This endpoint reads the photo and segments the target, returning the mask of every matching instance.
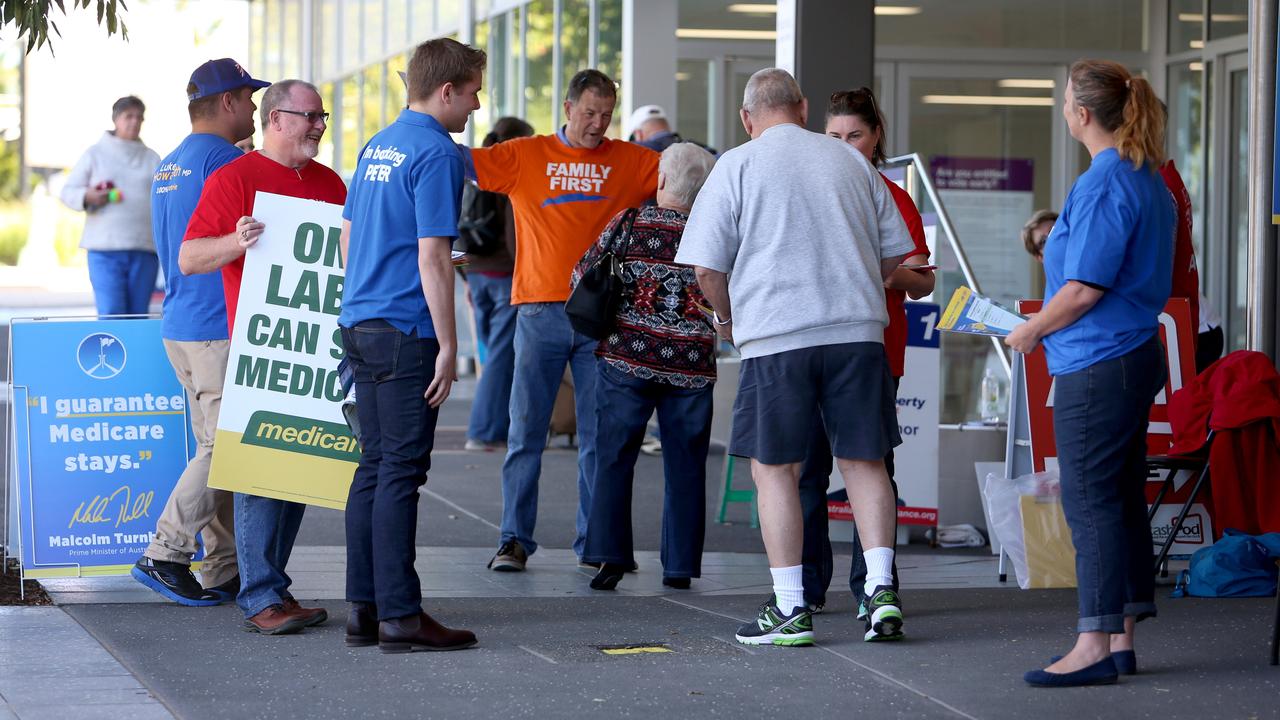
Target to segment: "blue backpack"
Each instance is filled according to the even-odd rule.
[[[1275,559],[1280,557],[1280,533],[1270,533],[1254,536],[1228,528],[1223,537],[1213,545],[1196,551],[1192,556],[1189,568],[1181,573],[1172,597],[1271,597],[1277,592],[1277,565]]]

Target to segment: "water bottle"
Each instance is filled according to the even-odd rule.
[[[993,369],[988,368],[982,378],[980,398],[980,411],[983,422],[989,424],[997,424],[1001,421],[1000,402],[1000,380]]]

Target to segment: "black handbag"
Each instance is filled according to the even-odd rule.
[[[584,273],[564,306],[571,325],[576,332],[596,340],[604,339],[614,328],[623,290],[622,263],[630,244],[631,232],[639,210],[633,208],[627,210],[605,243],[603,253]],[[625,236],[626,242],[622,249],[618,248],[619,240]]]

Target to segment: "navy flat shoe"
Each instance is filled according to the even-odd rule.
[[[1118,673],[1122,675],[1137,675],[1136,655],[1135,651],[1131,650],[1113,652],[1111,656],[1116,666]],[[1064,656],[1053,656],[1050,660],[1050,664],[1058,662]]]
[[[1114,684],[1118,678],[1118,671],[1113,658],[1109,656],[1094,664],[1074,672],[1064,673],[1052,673],[1041,669],[1027,672],[1024,676],[1024,680],[1033,687],[1074,687],[1096,685]]]

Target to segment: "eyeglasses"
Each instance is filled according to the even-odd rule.
[[[331,114],[327,112],[311,111],[300,111],[277,108],[276,110],[280,112],[304,117],[308,123],[313,124],[318,120],[328,121]]]

